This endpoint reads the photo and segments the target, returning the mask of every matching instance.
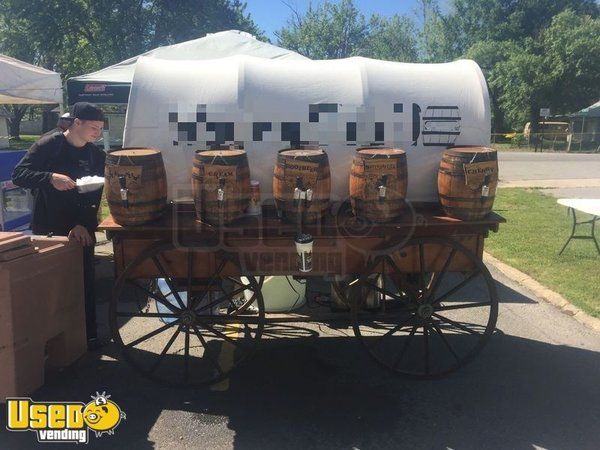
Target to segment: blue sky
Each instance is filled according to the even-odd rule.
[[[274,31],[278,30],[284,25],[291,14],[291,10],[280,0],[246,0],[247,5],[246,12],[250,14],[257,25],[265,31],[268,37],[275,41]],[[367,18],[375,12],[384,16],[391,16],[395,14],[406,15],[414,17],[417,4],[417,0],[354,0],[354,3]],[[293,6],[300,12],[304,12],[312,1],[308,0],[286,0],[286,2]],[[323,0],[312,0],[313,7],[321,3]],[[442,5],[449,3],[446,0],[438,2]],[[336,3],[340,0],[333,0]]]

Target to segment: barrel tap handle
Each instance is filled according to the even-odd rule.
[[[301,177],[296,177],[296,186],[294,190],[293,199],[293,205],[296,209],[299,205],[301,200],[306,195],[303,195],[304,191],[303,185],[303,181]]]
[[[383,175],[380,179],[378,183],[377,190],[378,188],[378,198],[380,202],[384,201],[386,197],[387,183],[387,175]]]
[[[219,181],[219,186],[217,192],[217,198],[219,206],[221,209],[224,205],[225,197],[225,178],[220,176]]]
[[[125,208],[129,208],[128,195],[128,190],[126,186],[126,177],[122,175],[118,177],[120,188],[120,194],[122,203]]]
[[[482,198],[488,197],[489,195],[489,191],[490,175],[485,175],[482,186],[481,195]]]
[[[305,192],[306,201],[305,206],[307,209],[310,208],[312,202],[313,194],[313,190],[309,188]]]

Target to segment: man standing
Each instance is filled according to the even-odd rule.
[[[60,116],[57,122],[56,127],[40,136],[43,137],[59,132],[61,133],[66,131],[72,125],[73,121],[72,117],[71,117],[70,113],[65,113]]]
[[[34,234],[43,235],[51,234],[66,236],[83,244],[86,326],[88,349],[92,350],[98,347],[96,324],[94,288],[94,259],[95,231],[97,227],[97,212],[100,204],[102,189],[86,193],[79,193],[76,187],[76,180],[85,176],[104,176],[105,153],[93,144],[102,134],[104,123],[104,114],[97,106],[86,102],[75,103],[71,116],[73,120],[72,124],[64,133],[58,132],[43,137],[35,143],[13,171],[13,184],[30,189],[34,192],[34,205],[32,219],[32,230]]]

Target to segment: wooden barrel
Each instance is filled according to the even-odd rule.
[[[250,195],[250,174],[246,151],[240,149],[230,148],[228,149],[206,150],[197,151],[194,160],[192,174],[192,185],[197,219],[214,225],[230,223],[244,216],[246,209],[249,205]]]
[[[408,181],[407,172],[407,161],[406,154],[403,150],[390,148],[361,148],[356,151],[352,164],[349,185],[351,202],[353,211],[356,216],[363,217],[375,222],[388,222],[401,216],[404,207]]]
[[[454,147],[444,151],[438,174],[438,189],[440,202],[444,210],[449,216],[465,220],[479,220],[485,217],[492,209],[498,181],[498,173],[497,152],[492,148],[472,146],[470,147]]]
[[[327,154],[321,149],[317,147],[309,148],[280,150],[278,154],[277,163],[274,169],[273,186],[273,193],[277,210],[281,217],[289,221],[297,222],[300,220],[304,223],[315,223],[329,210],[331,183],[329,162]],[[297,187],[301,193],[301,199],[293,199]]]
[[[123,225],[140,225],[157,219],[165,212],[167,205],[167,183],[165,170],[161,152],[155,149],[147,148],[124,148],[107,154],[105,169],[105,191],[108,204],[111,214],[116,223]]]

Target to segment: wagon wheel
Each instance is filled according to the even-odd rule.
[[[355,335],[361,340],[372,357],[385,367],[400,375],[415,378],[436,378],[447,374],[470,362],[487,342],[495,327],[498,311],[498,302],[494,281],[484,264],[474,253],[453,240],[440,238],[417,238],[409,241],[401,248],[386,255],[376,257],[368,263],[366,270],[355,282],[355,287],[346,301],[352,306],[352,316]],[[364,307],[364,298],[371,298],[371,309]]]
[[[213,253],[199,246],[183,247],[168,243],[159,243],[142,252],[125,269],[116,281],[109,309],[111,333],[115,343],[119,346],[125,360],[143,375],[161,384],[195,386],[212,383],[226,378],[228,374],[253,352],[262,334],[265,316],[263,299],[260,287],[263,279],[249,276],[242,281],[239,277],[230,275],[242,273],[237,255],[224,252]],[[214,255],[216,269],[205,279],[194,276]],[[145,303],[139,301],[140,295],[146,299]]]

